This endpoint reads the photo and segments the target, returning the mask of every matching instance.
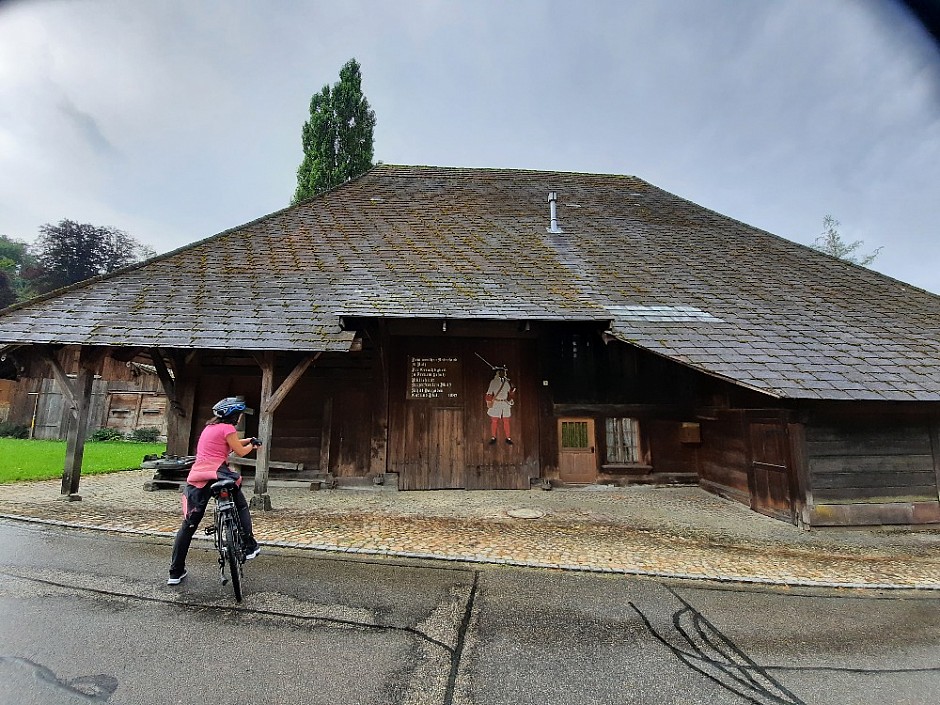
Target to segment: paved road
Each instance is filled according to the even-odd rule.
[[[550,704],[611,703],[664,704],[935,703],[940,687],[940,598],[932,593],[772,590],[505,567],[333,556],[310,551],[268,550],[248,566],[248,594],[240,606],[217,581],[213,558],[202,544],[194,547],[189,577],[178,589],[164,586],[169,541],[0,521],[0,700],[0,704],[265,703]]]

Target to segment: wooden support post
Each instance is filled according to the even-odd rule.
[[[155,347],[149,350],[149,354],[168,400],[172,408],[179,410],[179,406],[176,393],[176,385],[174,379],[169,370],[164,359],[161,351]]]
[[[75,390],[75,385],[69,377],[61,365],[55,352],[49,348],[43,351],[42,355],[49,364],[55,380],[61,391],[65,400],[69,405],[73,418],[77,418],[77,411],[78,403]]]
[[[62,392],[68,394],[64,389],[70,389],[70,399],[74,399],[73,414],[77,421],[70,427],[67,438],[66,454],[61,489],[62,498],[71,501],[81,500],[79,489],[84,447],[91,413],[92,388],[96,371],[102,355],[101,351],[83,347],[80,352],[78,377],[74,386],[67,377],[59,384],[67,383]]]
[[[790,423],[788,426],[789,450],[791,462],[791,468],[795,481],[795,491],[793,507],[796,525],[807,530],[811,528],[810,519],[814,505],[813,492],[810,481],[806,444],[806,428],[804,423]]]
[[[195,396],[195,385],[198,374],[198,355],[194,350],[186,357],[178,353],[170,355],[173,372],[172,376],[160,349],[150,349],[150,355],[167,397],[169,404],[167,416],[167,455],[186,456],[190,454],[190,445],[192,433]]]
[[[370,473],[376,476],[384,476],[388,472],[387,457],[388,435],[388,390],[387,361],[388,340],[387,327],[382,325],[376,336],[372,337],[376,352],[373,364],[373,372],[377,382],[375,389],[384,391],[376,395],[372,420],[372,430],[370,446]]]
[[[259,359],[262,372],[261,398],[258,433],[263,445],[258,448],[253,497],[250,503],[251,508],[265,511],[271,509],[270,497],[267,492],[269,471],[270,453],[270,444],[273,427],[273,412],[270,402],[273,395],[275,355],[274,351],[267,351]]]
[[[177,352],[172,356],[177,398],[182,415],[174,415],[176,426],[172,440],[168,438],[168,453],[183,456],[194,454],[192,438],[196,421],[195,416],[195,404],[197,387],[200,383],[201,363],[199,352],[194,350],[184,355],[182,352]]]
[[[320,465],[320,473],[323,475],[329,475],[330,469],[330,450],[332,430],[332,396],[329,396],[324,402],[321,436]]]
[[[274,351],[267,351],[260,355],[254,355],[262,371],[261,399],[259,417],[259,437],[262,441],[262,445],[257,451],[256,469],[254,491],[250,506],[255,509],[271,510],[271,502],[267,491],[270,465],[271,441],[273,434],[273,416],[277,408],[306,370],[322,354],[309,355],[300,361],[275,391],[274,384],[274,374],[276,355]]]

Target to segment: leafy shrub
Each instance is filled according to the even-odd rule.
[[[122,441],[126,439],[125,435],[116,429],[108,428],[98,428],[89,438],[90,441],[95,442]]]
[[[161,432],[156,428],[137,428],[129,436],[130,441],[142,443],[157,443]]]
[[[22,439],[26,439],[29,435],[29,427],[25,425],[21,425],[6,421],[0,422],[0,437],[8,437]]]

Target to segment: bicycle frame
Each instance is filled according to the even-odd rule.
[[[215,501],[214,516],[214,525],[205,532],[214,534],[214,545],[219,554],[219,573],[220,581],[224,586],[230,580],[226,576],[226,567],[228,569],[237,601],[241,601],[242,568],[246,560],[244,535],[238,511],[232,495],[235,484],[233,480],[222,480],[211,485]]]

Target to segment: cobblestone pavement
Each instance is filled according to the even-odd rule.
[[[807,531],[757,514],[735,502],[719,498],[693,487],[647,487],[512,491],[463,491],[401,492],[381,488],[310,491],[306,484],[272,482],[269,488],[273,511],[253,513],[256,535],[262,544],[322,550],[712,580],[804,586],[940,590],[940,527],[918,530],[881,528]],[[172,537],[180,523],[180,494],[174,490],[144,491],[144,482],[152,477],[152,471],[139,470],[81,478],[81,502],[62,501],[59,480],[0,485],[0,516],[96,529]]]

